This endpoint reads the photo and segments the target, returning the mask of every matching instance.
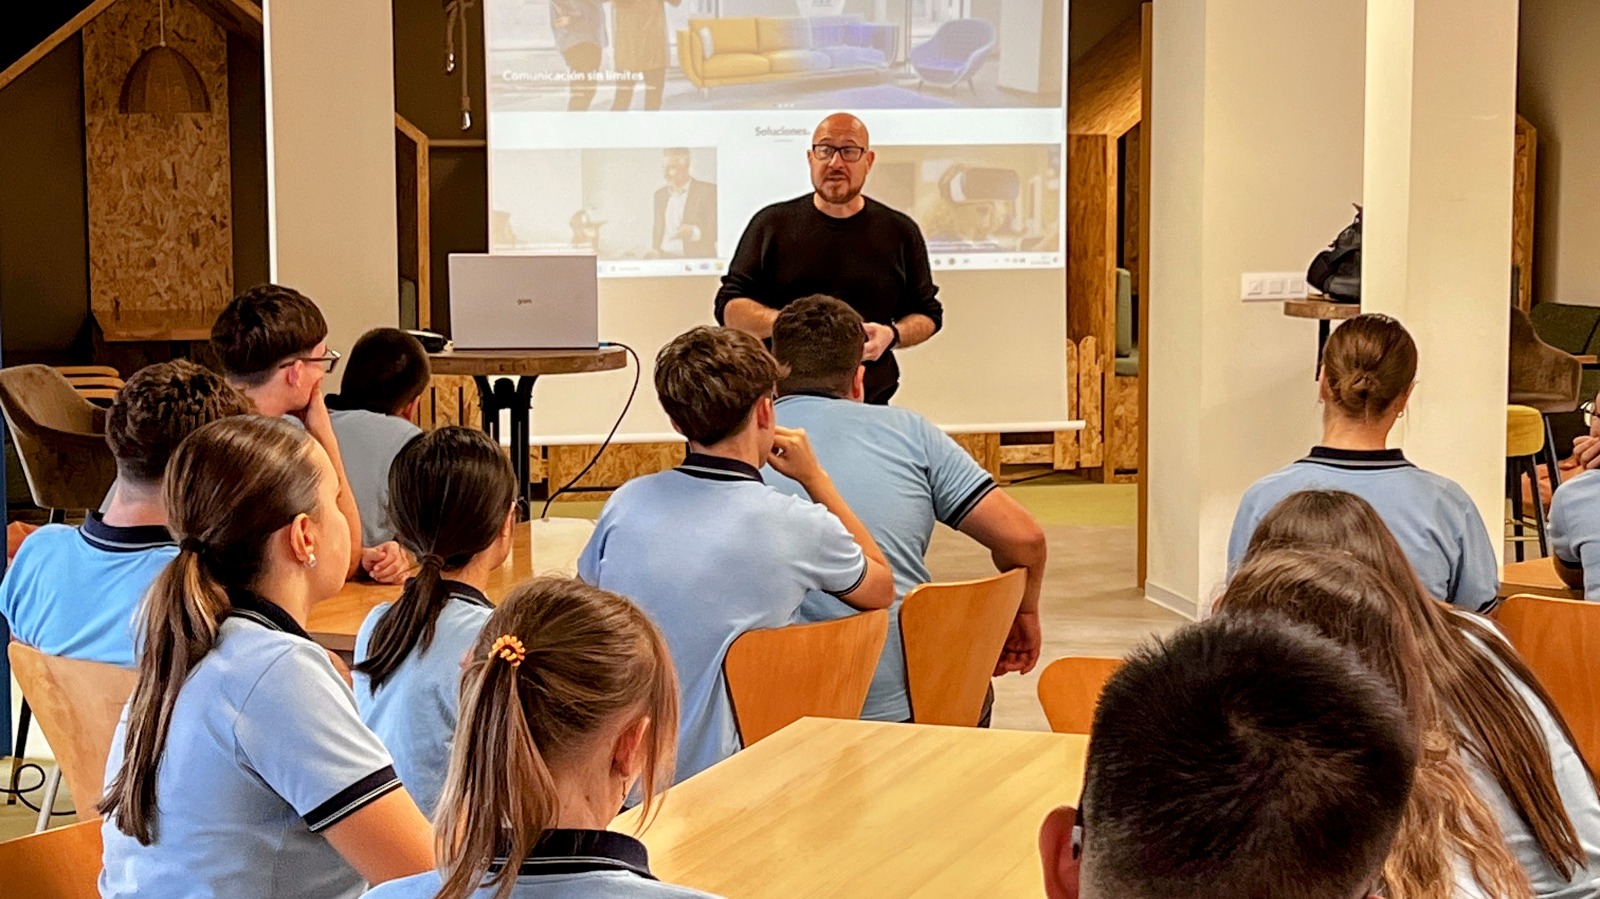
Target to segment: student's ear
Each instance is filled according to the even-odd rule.
[[[757,403],[754,411],[756,424],[759,430],[770,431],[775,427],[775,410],[773,398],[769,396],[763,396]]]
[[[514,524],[516,523],[518,508],[517,503],[513,502],[503,522],[500,536],[500,540],[509,543],[512,538]]]
[[[418,412],[422,399],[422,395],[419,395],[403,407],[398,414],[398,417],[415,422],[417,420]]]
[[[1080,859],[1074,857],[1073,845],[1074,839],[1073,831],[1077,812],[1072,806],[1061,806],[1048,813],[1041,827],[1039,838],[1039,847],[1044,876],[1047,899],[1079,899]]]
[[[612,772],[630,782],[641,773],[645,760],[645,739],[651,723],[650,717],[645,715],[622,729],[619,733],[613,746],[612,761]]]
[[[313,531],[313,523],[311,517],[301,512],[286,526],[288,547],[291,561],[302,566],[310,567],[316,558],[317,539]]]
[[[1318,401],[1325,404],[1330,400],[1330,396],[1327,371],[1324,367],[1318,378]]]
[[[865,366],[860,364],[856,370],[854,375],[850,399],[859,402],[864,400],[864,388]]]

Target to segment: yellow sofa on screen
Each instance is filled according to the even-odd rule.
[[[688,28],[678,32],[679,65],[686,78],[700,90],[723,85],[789,80],[811,76],[886,71],[894,58],[899,26],[885,23],[870,23],[853,16],[828,17],[754,17],[689,19]]]

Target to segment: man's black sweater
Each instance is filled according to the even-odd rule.
[[[889,324],[916,312],[930,317],[937,328],[942,326],[942,308],[932,279],[925,242],[916,223],[906,215],[867,197],[863,210],[843,220],[825,214],[815,207],[812,193],[763,208],[752,219],[743,234],[716,299],[715,312],[718,323],[725,323],[725,305],[734,298],[747,298],[779,310],[795,299],[821,293],[844,301],[858,311],[867,322]],[[898,384],[898,366],[891,351],[866,365],[865,391],[867,402],[886,402]]]

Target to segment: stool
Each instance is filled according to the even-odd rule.
[[[1548,555],[1545,515],[1539,492],[1537,468],[1546,445],[1546,426],[1544,416],[1537,410],[1527,406],[1507,405],[1506,489],[1511,505],[1511,516],[1508,522],[1512,533],[1505,538],[1514,543],[1516,560],[1524,561],[1524,543],[1537,538],[1541,555]],[[1531,522],[1524,516],[1522,478],[1528,478],[1532,488],[1534,514]],[[1530,523],[1536,528],[1536,537],[1526,536],[1525,529]]]

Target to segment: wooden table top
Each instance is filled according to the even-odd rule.
[[[1087,744],[1086,736],[808,718],[801,720],[667,792],[658,815],[641,837],[650,850],[652,871],[664,881],[741,899],[807,896],[980,896],[1035,897],[1044,895],[1036,834],[1045,814],[1055,806],[1075,804],[1081,791]],[[611,829],[633,834],[638,824],[638,809],[618,817]]]
[[[125,312],[117,316],[102,316],[96,312],[95,319],[101,328],[103,339],[107,342],[198,342],[211,340],[212,323],[208,320],[200,320],[195,312],[188,310],[175,310],[169,313],[137,312]]]
[[[534,376],[594,372],[621,369],[626,363],[626,353],[619,347],[604,347],[597,349],[500,350],[453,350],[429,355],[432,373],[441,375],[488,376]]]
[[[1340,320],[1353,318],[1361,313],[1361,307],[1359,303],[1334,302],[1318,296],[1283,301],[1284,314],[1289,317],[1325,320]]]
[[[1556,572],[1552,558],[1537,558],[1519,562],[1507,562],[1502,569],[1502,577],[1497,597],[1503,599],[1516,594],[1526,593],[1541,596],[1580,600],[1584,598],[1582,590],[1574,590],[1566,585]]]

